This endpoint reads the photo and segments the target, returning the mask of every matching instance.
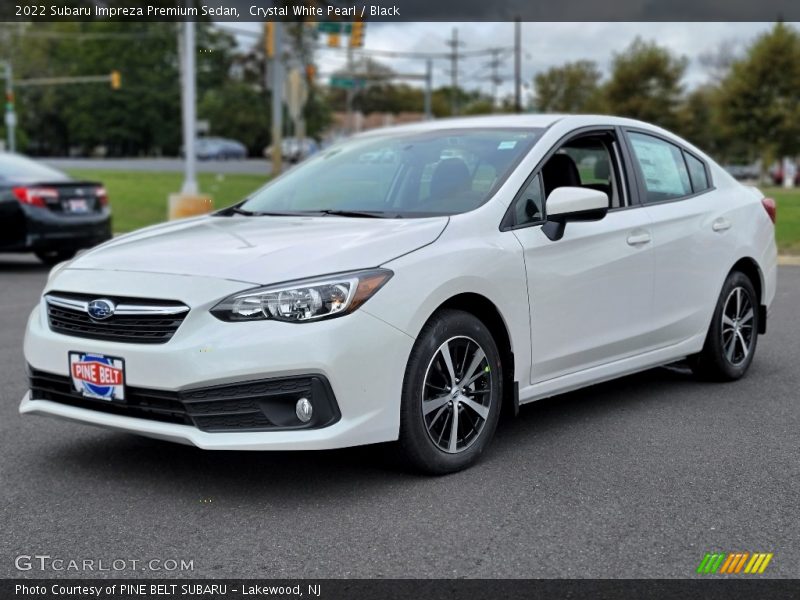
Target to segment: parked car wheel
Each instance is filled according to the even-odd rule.
[[[458,471],[474,463],[493,437],[500,413],[502,394],[502,367],[500,355],[492,335],[483,323],[473,315],[462,311],[444,310],[434,316],[424,328],[413,348],[406,371],[402,396],[400,436],[399,442],[403,455],[413,467],[430,474],[443,474]]]
[[[751,281],[745,274],[734,270],[728,277],[722,288],[702,352],[690,358],[690,365],[695,373],[702,378],[720,381],[731,381],[741,378],[749,368],[756,350],[759,322],[759,308],[758,297]]]
[[[70,250],[46,250],[48,251],[40,250],[35,252],[38,259],[46,265],[51,266],[72,258],[76,255],[76,250],[72,249]]]

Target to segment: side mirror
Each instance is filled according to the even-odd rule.
[[[574,221],[594,221],[603,219],[608,211],[609,199],[606,193],[594,189],[579,187],[559,187],[552,191],[546,201],[546,222],[541,229],[550,240],[554,241],[562,239],[567,222]]]

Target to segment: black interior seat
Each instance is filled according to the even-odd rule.
[[[555,188],[562,187],[577,187],[581,186],[581,182],[579,172],[575,163],[571,157],[565,154],[554,154],[547,162],[542,169],[543,182],[546,198],[550,195]]]

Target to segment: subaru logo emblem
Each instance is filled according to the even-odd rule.
[[[87,311],[91,318],[97,320],[103,320],[112,316],[115,311],[115,305],[111,300],[103,299],[96,299],[89,303]]]

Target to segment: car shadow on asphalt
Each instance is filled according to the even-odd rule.
[[[0,254],[0,277],[4,273],[45,272],[51,268],[38,260],[27,255]]]
[[[177,490],[202,488],[210,497],[219,494],[229,498],[241,494],[241,499],[285,497],[289,494],[308,497],[321,493],[327,498],[352,495],[355,484],[364,494],[402,483],[422,482],[429,479],[407,469],[400,460],[393,444],[383,444],[328,451],[276,452],[210,451],[137,436],[95,429],[95,434],[84,437],[67,437],[54,440],[42,457],[41,467],[53,477],[72,477],[78,480],[102,480],[105,484],[117,481],[122,485],[142,485],[155,492],[173,493]],[[671,393],[698,385],[686,368],[676,367],[655,369],[522,406],[518,418],[502,418],[488,457],[493,462],[511,460],[524,448],[526,453],[536,451],[537,433],[551,435],[553,430],[591,423],[592,415],[638,405],[656,385]],[[461,477],[479,476],[480,465],[454,476]]]

